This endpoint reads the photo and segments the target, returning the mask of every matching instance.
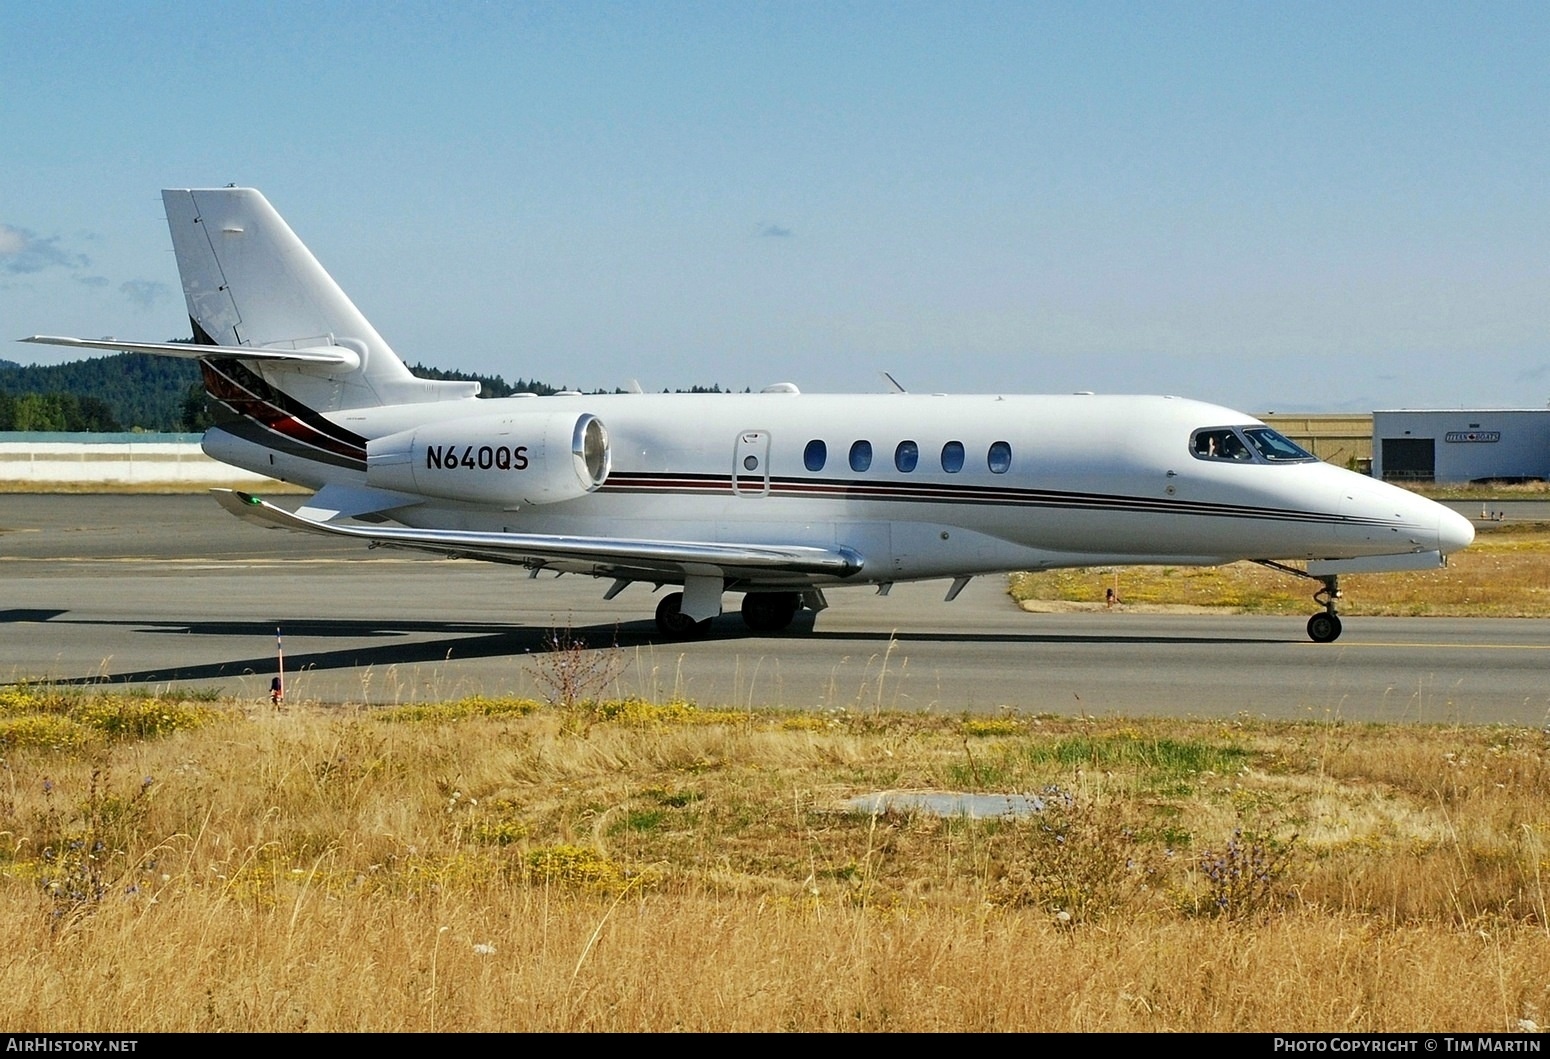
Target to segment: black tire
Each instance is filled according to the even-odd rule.
[[[1310,618],[1307,625],[1307,633],[1311,640],[1317,643],[1329,643],[1335,641],[1340,635],[1342,631],[1342,624],[1338,616],[1328,613],[1317,613]]]
[[[656,609],[656,622],[659,630],[666,636],[677,641],[702,637],[709,632],[711,622],[709,618],[696,622],[681,612],[683,597],[682,592],[673,592],[664,597],[659,603]]]
[[[743,620],[749,629],[756,632],[779,632],[789,627],[800,604],[800,595],[790,592],[751,592],[744,595],[741,607]]]

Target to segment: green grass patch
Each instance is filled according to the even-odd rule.
[[[1154,781],[1179,778],[1204,773],[1231,774],[1240,771],[1252,758],[1251,752],[1242,748],[1190,740],[1156,739],[1116,735],[1096,737],[1081,736],[1046,742],[1029,742],[1018,747],[1017,753],[1025,762],[1037,766],[1055,765],[1063,768],[1136,769],[1153,774]]]
[[[628,811],[622,822],[622,829],[634,832],[643,833],[654,832],[660,828],[665,818],[665,811],[661,809],[642,809]]]

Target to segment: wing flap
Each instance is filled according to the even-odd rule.
[[[316,493],[296,512],[296,516],[309,521],[330,522],[342,518],[360,518],[424,503],[424,497],[416,495],[366,487],[334,483],[326,485]]]
[[[861,571],[864,558],[847,547],[824,548],[799,545],[770,545],[419,529],[407,527],[354,526],[320,522],[286,511],[255,496],[238,491],[218,489],[211,491],[222,507],[240,518],[261,525],[354,538],[373,545],[411,549],[449,556],[528,565],[577,564],[594,568],[594,572],[628,571],[635,575],[661,574],[673,579],[710,573],[851,576]]]

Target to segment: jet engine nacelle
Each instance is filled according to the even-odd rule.
[[[578,498],[602,486],[611,467],[607,433],[601,421],[592,414],[530,412],[434,423],[367,441],[367,485],[447,499],[508,506],[545,504]]]

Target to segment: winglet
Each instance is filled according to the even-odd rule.
[[[230,513],[246,521],[269,528],[310,528],[305,525],[296,526],[290,523],[295,517],[257,497],[240,491],[222,488],[210,489],[217,502]]]

